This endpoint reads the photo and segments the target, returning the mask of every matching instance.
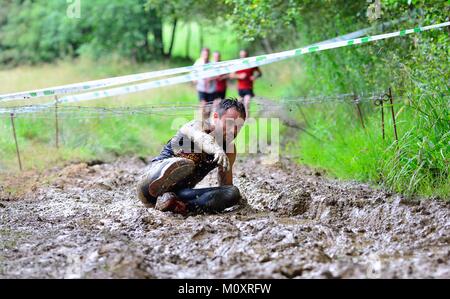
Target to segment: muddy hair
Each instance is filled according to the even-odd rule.
[[[220,117],[222,117],[227,110],[234,108],[238,111],[243,119],[246,119],[246,113],[244,104],[236,99],[237,98],[228,98],[221,100],[219,104],[218,103],[217,111]]]

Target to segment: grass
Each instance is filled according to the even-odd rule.
[[[448,158],[450,154],[450,125],[443,122],[440,129],[448,131],[439,132],[436,125],[433,130],[417,127],[418,117],[415,110],[409,104],[399,103],[395,107],[398,112],[396,117],[399,136],[398,144],[395,140],[392,120],[389,113],[385,121],[386,139],[382,139],[381,122],[378,108],[373,108],[374,111],[365,116],[365,128],[364,130],[354,112],[353,116],[335,118],[336,114],[351,114],[353,109],[352,104],[342,104],[338,107],[332,108],[337,112],[331,115],[323,110],[322,114],[317,113],[310,130],[320,141],[306,134],[302,134],[299,140],[300,148],[290,149],[295,153],[301,152],[299,162],[328,170],[329,175],[344,179],[354,179],[359,181],[376,183],[407,195],[437,196],[444,199],[449,198],[450,190],[448,171]],[[316,107],[311,107],[309,113],[317,112]]]

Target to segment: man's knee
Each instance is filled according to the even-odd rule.
[[[179,181],[183,179],[194,171],[195,165],[193,161],[188,159],[182,158],[174,157],[152,163],[146,171],[138,184],[137,189],[138,198],[143,202],[146,207],[153,207],[156,202],[157,197],[165,192],[169,191],[170,187],[174,185]],[[153,187],[153,192],[152,194],[151,187]]]
[[[209,201],[206,208],[207,211],[216,212],[220,212],[235,205],[239,203],[241,197],[239,189],[234,186],[230,185],[228,186],[223,186],[218,188],[214,193],[215,193]]]
[[[224,186],[224,194],[227,200],[230,204],[237,204],[239,201],[241,197],[240,190],[235,186],[232,185],[228,186]]]

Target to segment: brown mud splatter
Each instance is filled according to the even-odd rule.
[[[146,165],[139,159],[122,159],[110,164],[75,164],[51,172],[51,177],[45,185],[26,185],[20,198],[12,199],[0,191],[0,278],[7,278],[275,278],[395,278],[450,277],[450,203],[431,200],[411,202],[399,196],[358,183],[333,181],[317,175],[308,169],[294,165],[290,160],[284,160],[273,165],[265,165],[259,157],[245,157],[237,161],[235,168],[235,181],[245,198],[240,206],[226,213],[214,215],[193,215],[186,217],[144,208],[135,197],[135,184]],[[216,184],[215,173],[206,178],[201,184],[207,186]]]

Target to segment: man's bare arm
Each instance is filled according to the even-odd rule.
[[[187,137],[191,140],[205,152],[214,155],[214,161],[216,162],[226,170],[229,168],[229,160],[222,147],[218,144],[213,136],[205,132],[204,133],[204,129],[210,129],[208,124],[197,120],[195,120],[186,124],[180,129],[180,133]]]

